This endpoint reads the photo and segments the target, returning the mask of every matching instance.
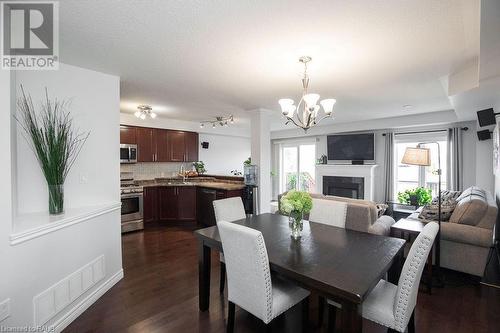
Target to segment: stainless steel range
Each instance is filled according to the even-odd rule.
[[[121,189],[121,201],[122,205],[121,210],[121,227],[122,233],[131,231],[144,229],[143,218],[143,186],[136,185],[132,173],[124,173],[126,172],[120,174]]]

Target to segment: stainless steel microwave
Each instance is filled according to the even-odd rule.
[[[120,163],[137,163],[137,145],[133,144],[120,144]]]

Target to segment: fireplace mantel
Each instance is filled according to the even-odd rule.
[[[321,164],[316,166],[316,193],[322,193],[323,189],[323,176],[333,176],[356,177],[363,177],[365,189],[364,190],[364,200],[374,200],[374,169],[379,166],[374,164],[366,165],[328,164]]]

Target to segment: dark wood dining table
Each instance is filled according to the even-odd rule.
[[[233,222],[262,232],[266,244],[271,272],[290,280],[306,289],[315,291],[320,295],[339,303],[342,307],[340,311],[342,332],[362,332],[362,302],[380,280],[388,272],[390,282],[396,283],[401,269],[404,240],[390,237],[376,235],[305,221],[300,241],[290,238],[289,218],[276,214],[260,214]],[[217,228],[214,226],[194,231],[199,243],[199,310],[205,311],[209,310],[211,255],[211,249],[222,251],[222,245]]]

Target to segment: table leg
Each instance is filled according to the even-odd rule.
[[[404,246],[400,251],[395,257],[393,262],[388,272],[388,281],[392,283],[397,285],[399,281],[399,279],[404,262]]]
[[[211,248],[205,245],[201,239],[199,242],[199,254],[198,252],[199,260],[199,311],[206,311],[209,309],[210,289],[211,262]]]
[[[341,311],[341,333],[358,333],[362,332],[362,304],[347,303],[343,303]]]

